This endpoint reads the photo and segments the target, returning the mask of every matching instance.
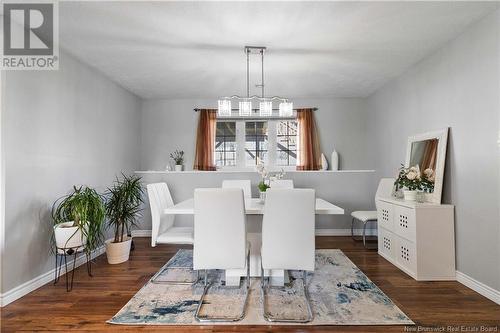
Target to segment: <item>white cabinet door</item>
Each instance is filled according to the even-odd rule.
[[[416,267],[417,260],[415,243],[414,243],[396,235],[396,248],[395,250],[396,260],[399,265],[403,267],[412,275],[416,274]]]
[[[394,231],[393,220],[393,208],[395,206],[391,204],[383,201],[378,201],[377,204],[377,213],[378,225],[390,231]]]
[[[396,243],[395,237],[393,233],[383,228],[379,228],[378,231],[378,246],[379,252],[385,256],[387,258],[394,260],[395,257]]]
[[[415,243],[416,235],[416,218],[415,209],[399,206],[394,206],[394,216],[393,214],[394,221],[395,233],[400,236],[405,238]]]

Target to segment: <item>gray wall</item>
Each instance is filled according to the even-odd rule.
[[[450,132],[443,201],[455,205],[456,223],[456,257],[458,270],[500,291],[500,222],[499,164],[500,62],[499,42],[500,16],[498,11],[472,27],[460,36],[389,84],[369,98],[370,114],[370,136],[373,143],[371,158],[376,161],[376,168],[380,176],[391,176],[405,157],[407,136],[450,126]]]
[[[110,184],[120,171],[130,172],[138,168],[139,128],[139,99],[92,69],[65,53],[61,53],[60,69],[56,71],[25,71],[9,72],[5,73],[4,106],[2,117],[2,131],[5,153],[5,252],[3,256],[2,293],[52,269],[54,264],[53,257],[49,253],[51,226],[49,212],[52,202],[60,196],[69,192],[73,184],[85,184],[102,189]]]
[[[216,107],[216,100],[182,99],[180,100],[147,100],[143,101],[141,116],[141,170],[164,170],[169,161],[169,153],[177,149],[186,151],[186,168],[191,171],[193,163],[198,114],[192,110],[196,107]],[[295,106],[315,106],[320,109],[315,113],[318,125],[322,150],[329,161],[334,147],[340,153],[340,168],[345,169],[367,169],[374,165],[366,159],[367,126],[366,119],[366,102],[362,99],[349,99],[293,99]]]

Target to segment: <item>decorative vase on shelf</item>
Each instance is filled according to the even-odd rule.
[[[338,152],[334,149],[331,155],[331,160],[330,162],[331,166],[331,170],[335,171],[339,170],[339,157]]]
[[[321,157],[321,170],[328,170],[328,162],[324,154],[322,152]]]
[[[175,167],[175,171],[183,171],[183,165],[177,165],[176,163]]]
[[[266,192],[264,191],[260,191],[259,194],[259,202],[262,204],[266,203],[265,202],[266,196]]]
[[[417,195],[417,191],[415,190],[403,190],[404,198],[405,201],[416,201]]]

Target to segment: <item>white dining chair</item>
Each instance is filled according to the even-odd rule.
[[[230,188],[243,189],[245,199],[246,198],[250,198],[252,197],[251,188],[251,181],[249,180],[223,180],[222,184],[222,188]]]
[[[311,189],[276,189],[270,188],[267,192],[262,225],[261,272],[261,287],[264,318],[269,321],[290,322],[302,323],[311,321],[313,317],[307,287],[307,271],[314,271],[315,263],[315,191]],[[269,283],[265,282],[264,271],[273,269],[294,270],[303,270],[303,289],[308,312],[306,318],[280,318],[271,316],[266,309],[266,295]]]
[[[270,181],[270,187],[273,188],[279,188],[292,189],[294,188],[294,184],[293,180],[289,179],[275,179]]]
[[[354,222],[357,220],[363,223],[362,239],[364,247],[366,248],[366,227],[367,223],[377,223],[377,210],[373,211],[355,211],[351,213],[352,220],[351,223],[351,238],[357,241],[360,239],[356,239],[354,235]],[[395,180],[392,178],[382,178],[379,183],[375,197],[375,202],[377,205],[377,199],[380,197],[390,197],[393,189]]]
[[[193,227],[179,227],[175,226],[175,215],[164,214],[165,209],[174,205],[167,183],[154,183],[147,185],[147,190],[151,211],[152,225],[151,246],[154,247],[158,244],[193,244],[194,240],[193,231]],[[166,280],[159,281],[158,277],[164,273],[166,269],[184,269],[192,267],[166,267],[165,270],[161,270],[151,278],[151,283],[193,284],[199,279],[187,280],[189,281]]]
[[[238,321],[244,317],[248,299],[250,280],[250,246],[246,240],[246,221],[244,197],[244,190],[237,188],[216,188],[212,189],[196,189],[194,195],[194,243],[193,268],[198,271],[204,270],[204,290],[199,302],[195,315],[196,320],[203,322]],[[246,269],[247,274],[244,304],[240,315],[236,317],[219,317],[199,316],[206,295],[212,283],[208,283],[207,271],[219,269]]]

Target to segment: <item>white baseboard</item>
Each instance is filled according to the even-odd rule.
[[[0,307],[5,306],[46,284],[54,280],[55,268],[51,270],[36,277],[31,280],[24,283],[0,295]],[[86,263],[85,254],[81,254],[77,257],[75,267],[78,267]],[[92,255],[92,259],[104,253],[105,251],[105,245],[95,250]],[[63,266],[61,270],[61,276],[65,275],[65,267]],[[68,262],[68,267],[72,267],[73,263],[73,260]]]
[[[351,229],[316,229],[315,231],[315,235],[318,236],[351,236]],[[377,234],[377,230],[375,229],[366,229],[366,236],[376,236]],[[354,229],[354,235],[357,236],[361,236],[363,231],[362,229]]]
[[[151,230],[132,230],[132,237],[151,237]]]
[[[500,304],[500,291],[492,288],[484,284],[465,274],[459,271],[456,271],[456,280],[467,287],[475,291],[485,297],[498,304]]]

